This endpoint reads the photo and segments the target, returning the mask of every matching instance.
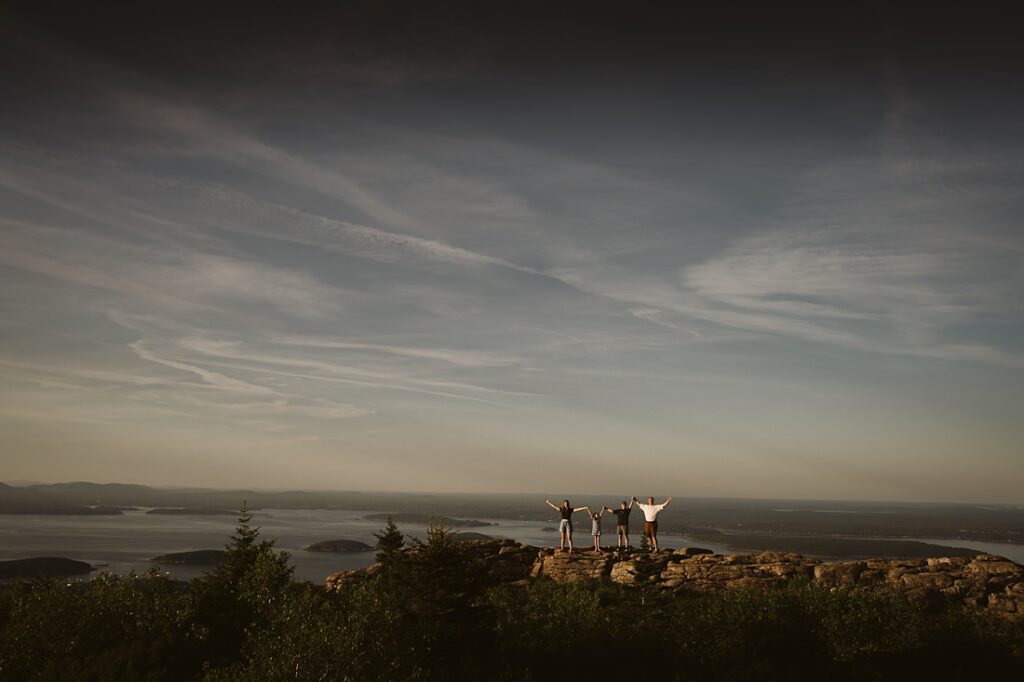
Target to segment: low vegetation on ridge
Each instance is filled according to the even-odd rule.
[[[435,525],[414,552],[403,551],[407,541],[392,522],[377,536],[379,569],[339,591],[293,580],[288,555],[262,539],[245,509],[221,561],[207,574],[185,585],[156,574],[122,577],[106,574],[85,583],[45,580],[17,585],[0,592],[0,680],[23,680],[536,680],[593,674],[605,679],[623,674],[661,680],[842,680],[979,679],[985,675],[1024,670],[1024,623],[953,607],[925,610],[901,599],[824,588],[801,580],[775,591],[741,589],[718,595],[674,595],[664,590],[621,586],[606,580],[561,584],[541,579],[528,586],[492,585],[445,528]]]

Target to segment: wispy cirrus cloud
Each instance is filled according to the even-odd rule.
[[[129,243],[85,231],[0,219],[5,229],[0,235],[4,248],[0,253],[0,264],[46,276],[67,283],[103,290],[143,302],[176,309],[211,307],[226,301],[253,300],[269,303],[282,312],[302,316],[319,316],[338,311],[345,292],[319,282],[307,274],[262,263],[228,252],[206,253],[182,248],[170,249]]]
[[[202,367],[177,360],[164,357],[150,351],[143,341],[137,341],[128,345],[140,359],[192,374],[198,377],[208,386],[215,389],[237,393],[271,396],[279,395],[277,391],[218,373]]]
[[[496,353],[445,348],[419,348],[355,342],[314,337],[281,336],[272,340],[276,343],[298,347],[357,351],[390,355],[427,360],[434,360],[458,366],[473,367],[502,366],[518,363],[519,359],[515,357]]]
[[[339,198],[374,219],[387,225],[408,226],[416,223],[413,218],[398,211],[366,189],[346,173],[311,161],[265,141],[259,135],[245,131],[242,127],[203,108],[176,103],[165,98],[137,92],[120,91],[112,98],[127,120],[142,129],[172,136],[170,149],[206,157],[215,156],[225,161],[259,172],[279,180]]]
[[[871,352],[986,363],[1016,367],[1024,363],[1024,353],[1011,347],[1002,348],[985,338],[967,340],[950,334],[983,319],[1009,319],[1021,313],[1021,242],[1012,232],[965,229],[962,221],[1005,210],[1015,200],[1010,190],[1021,169],[1003,154],[943,157],[932,148],[906,145],[882,160],[848,159],[806,172],[774,215],[756,231],[734,237],[715,253],[674,267],[637,272],[612,259],[556,270],[550,273],[579,289],[628,304],[632,315],[668,327],[670,315],[683,320],[700,320],[747,333],[776,335]],[[999,181],[977,182],[978,175],[999,177]]]
[[[379,381],[385,387],[404,386],[420,390],[427,389],[451,391],[457,390],[481,393],[527,396],[532,394],[474,384],[400,373],[388,369],[339,364],[322,360],[247,350],[242,342],[226,341],[189,337],[178,340],[179,345],[184,348],[207,356],[258,363],[270,366],[283,366],[315,370],[334,377],[351,377],[364,381]],[[445,392],[445,396],[463,398],[467,396]]]

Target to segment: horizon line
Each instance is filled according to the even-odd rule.
[[[480,496],[539,496],[552,494],[535,491],[499,492],[495,491],[463,491],[451,490],[443,491],[364,489],[326,489],[241,487],[237,488],[225,488],[188,485],[169,485],[165,486],[117,481],[104,482],[79,480],[49,482],[33,481],[0,482],[12,488],[82,484],[106,486],[136,486],[158,490],[271,493],[346,494],[426,495],[435,496],[449,495]],[[912,505],[936,505],[978,507],[991,506],[1024,508],[1024,501],[1012,502],[980,501],[958,502],[943,500],[903,500],[881,499],[769,497],[670,495],[676,500],[728,500],[758,502],[796,502],[807,503],[816,502],[838,504],[842,503]],[[607,492],[577,492],[556,494],[563,499],[588,496],[621,497]],[[670,496],[658,494],[656,498]]]

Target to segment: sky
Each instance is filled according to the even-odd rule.
[[[996,16],[916,15],[865,4],[833,17],[796,13],[629,15],[596,3],[538,10],[352,3],[260,14],[182,6],[137,11],[7,2],[0,20],[0,375],[0,480],[83,480],[222,487],[447,491],[619,491],[639,495],[1024,502],[1024,135],[1024,108],[1012,25]]]

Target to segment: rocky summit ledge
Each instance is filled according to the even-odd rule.
[[[509,540],[482,540],[462,543],[462,547],[493,582],[525,585],[541,577],[563,583],[605,579],[630,586],[644,579],[659,587],[677,592],[711,593],[738,587],[774,588],[800,577],[830,589],[865,589],[902,593],[913,602],[930,604],[952,599],[972,607],[985,608],[1012,618],[1024,618],[1024,567],[998,556],[946,557],[912,560],[873,559],[841,562],[827,562],[791,553],[768,552],[719,556],[701,547],[651,553],[645,562],[638,550],[622,552],[609,550],[599,554],[590,549],[578,549],[572,553],[556,549],[532,547]],[[378,571],[376,566],[333,574],[326,579],[327,590],[338,590]]]

